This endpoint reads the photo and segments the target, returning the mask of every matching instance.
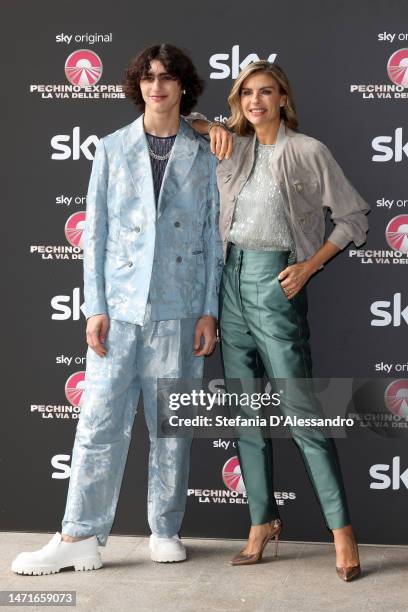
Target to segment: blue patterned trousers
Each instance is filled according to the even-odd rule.
[[[143,394],[144,411],[150,439],[148,490],[148,519],[151,532],[161,537],[171,537],[179,532],[184,514],[187,494],[191,438],[162,438],[157,436],[157,378],[202,379],[203,357],[193,356],[193,342],[196,319],[151,321],[151,305],[148,303],[143,326],[111,319],[106,341],[107,355],[100,358],[92,349],[88,348],[85,385],[72,456],[70,480],[65,512],[62,524],[62,533],[76,537],[96,534],[100,546],[105,546],[114,518],[130,442],[133,423],[141,390]]]

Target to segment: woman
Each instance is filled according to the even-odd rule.
[[[226,260],[221,287],[221,311],[220,326],[227,390],[231,391],[234,380],[260,379],[265,371],[269,379],[302,380],[312,377],[305,285],[311,276],[352,240],[358,247],[364,242],[368,225],[365,215],[370,208],[350,184],[325,145],[296,131],[298,124],[292,95],[286,74],[276,65],[263,60],[246,66],[235,82],[228,100],[232,114],[226,125],[234,132],[232,149],[226,138],[221,142],[218,127],[212,135],[212,149],[220,156],[227,154],[216,170],[221,200],[220,231]],[[292,430],[292,436],[300,451],[322,509],[327,526],[333,533],[336,552],[336,570],[341,579],[348,581],[360,575],[358,549],[350,522],[341,474],[334,442],[321,432],[306,432],[298,428]],[[247,545],[232,561],[233,566],[260,562],[266,543],[274,537],[276,543],[282,527],[273,491],[271,440],[258,431],[252,436],[238,431],[238,453],[247,493],[252,525]],[[280,406],[284,413],[311,416],[319,410],[310,387],[299,383]],[[327,208],[331,209],[335,229],[324,243],[324,215]],[[213,128],[199,119],[193,127],[206,133]],[[220,145],[216,151],[214,133]]]

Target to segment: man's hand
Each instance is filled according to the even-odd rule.
[[[209,315],[204,315],[197,321],[195,329],[194,345],[193,347],[195,356],[203,356],[210,355],[214,350],[217,343],[217,320],[213,317]],[[203,346],[201,348],[201,338],[204,338]]]
[[[104,345],[109,327],[109,318],[107,314],[99,314],[90,317],[87,322],[86,335],[87,344],[93,349],[98,356],[104,357],[108,351]]]
[[[287,266],[278,276],[278,280],[281,281],[281,286],[288,299],[292,299],[301,289],[307,282],[316,270],[315,270],[308,260],[304,262]]]
[[[232,135],[227,129],[216,125],[211,128],[209,133],[210,139],[210,146],[212,153],[216,156],[219,161],[223,161],[224,157],[228,160],[231,156],[233,148],[233,140]]]

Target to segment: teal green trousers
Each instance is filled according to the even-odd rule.
[[[227,392],[235,392],[238,379],[247,393],[248,389],[255,391],[265,373],[273,387],[275,379],[285,379],[287,392],[279,407],[284,416],[311,417],[321,416],[320,408],[308,382],[312,375],[312,364],[309,343],[309,329],[307,321],[307,297],[305,287],[290,301],[286,296],[276,276],[290,263],[288,251],[259,251],[243,250],[231,245],[222,279],[220,299],[221,313],[220,320],[221,344]],[[334,440],[323,432],[301,427],[293,427],[290,433],[300,452],[329,529],[340,528],[350,523],[344,487]],[[260,428],[246,432],[237,428],[235,432],[241,469],[247,493],[251,521],[254,525],[266,523],[280,516],[274,496],[272,452],[272,438]]]

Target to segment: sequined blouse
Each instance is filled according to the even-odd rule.
[[[295,248],[289,221],[284,208],[284,202],[271,170],[270,160],[273,154],[275,145],[264,145],[256,142],[255,161],[250,176],[238,196],[234,212],[233,220],[228,240],[241,248],[272,251],[279,250],[286,250],[294,252]]]

